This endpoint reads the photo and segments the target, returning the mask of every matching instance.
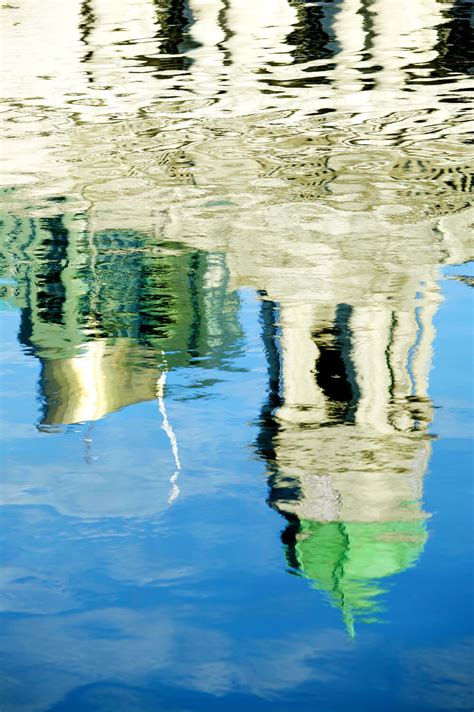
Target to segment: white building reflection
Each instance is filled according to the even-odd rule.
[[[219,312],[222,293],[250,285],[278,308],[274,321],[277,373],[270,374],[273,392],[259,449],[269,462],[272,504],[296,525],[291,547],[294,562],[341,606],[349,627],[378,591],[374,582],[414,562],[426,539],[421,489],[431,449],[427,429],[432,414],[428,388],[440,265],[465,261],[472,253],[472,212],[467,207],[471,180],[465,153],[463,101],[472,82],[461,71],[454,82],[438,84],[432,63],[440,62],[451,75],[459,69],[443,44],[448,29],[457,27],[456,3],[427,0],[418,3],[350,0],[316,5],[293,1],[208,0],[120,1],[96,0],[38,4],[20,0],[6,14],[4,120],[8,138],[2,158],[7,205],[53,224],[65,207],[47,199],[68,194],[87,218],[87,235],[106,235],[116,230],[142,232],[150,245],[179,243],[212,260],[198,277],[207,338],[227,343],[238,336],[238,327],[227,331],[222,327],[236,303]],[[105,297],[95,305],[93,288],[82,316],[77,307],[90,287],[80,272],[94,273],[95,242],[61,240],[46,258],[60,267],[24,278],[31,288],[25,303],[24,338],[43,362],[44,425],[99,419],[117,408],[157,397],[156,384],[162,373],[159,340],[151,348],[132,319],[123,333],[103,327],[111,306]],[[175,353],[196,353],[192,298],[177,309]],[[141,245],[127,252],[140,274]],[[135,279],[127,299],[138,304],[141,290]],[[153,260],[147,275],[152,281],[159,274]],[[60,321],[52,318],[60,298]],[[104,292],[115,287],[109,275]],[[188,293],[177,283],[175,294]],[[330,588],[336,573],[339,589]]]
[[[222,95],[213,113],[230,110],[235,114],[253,113],[271,107],[269,86],[278,91],[278,107],[284,110],[299,106],[303,112],[316,110],[328,103],[329,108],[362,112],[365,106],[377,112],[392,108],[400,101],[411,107],[430,99],[435,102],[441,93],[434,82],[421,82],[415,94],[403,91],[414,79],[428,77],[430,62],[438,58],[444,28],[451,32],[453,23],[460,23],[454,1],[424,0],[415,6],[407,0],[397,3],[376,0],[367,6],[360,0],[346,0],[318,5],[297,0],[279,0],[253,3],[249,0],[193,0],[135,1],[74,0],[65,6],[57,0],[49,0],[40,8],[30,0],[20,0],[15,6],[4,8],[5,96],[20,99],[43,98],[42,105],[64,109],[69,105],[84,119],[98,118],[106,112],[129,114],[171,98],[179,99],[179,91],[206,98]],[[365,97],[359,91],[370,88]]]
[[[187,179],[202,190],[216,189],[223,193],[238,185],[240,194],[251,178],[277,180],[279,166],[269,164],[264,136],[281,140],[283,126],[292,137],[294,149],[301,148],[301,135],[307,133],[314,139],[311,164],[325,162],[328,147],[371,147],[372,151],[392,145],[422,147],[429,140],[442,140],[449,129],[463,137],[462,101],[473,82],[458,72],[455,83],[434,81],[433,66],[440,61],[446,71],[458,71],[455,59],[443,44],[448,36],[462,34],[462,20],[456,15],[456,3],[424,0],[416,6],[405,0],[394,15],[393,3],[376,0],[368,8],[359,0],[314,5],[290,0],[274,2],[169,0],[158,4],[150,0],[112,2],[103,0],[61,2],[49,0],[40,7],[28,0],[4,8],[3,52],[4,129],[9,140],[2,153],[3,185],[25,186],[24,196],[75,193],[99,213],[117,208],[127,213],[132,205],[120,205],[125,194],[149,225],[156,224],[158,190],[168,186],[166,165],[175,178],[183,177],[183,162],[188,162]],[[431,164],[435,172],[454,171],[463,158],[454,151],[450,165]],[[183,203],[196,195],[183,180],[183,194],[173,193],[172,199]],[[232,159],[216,170],[216,155]],[[405,161],[403,153],[392,152],[390,159]],[[453,110],[453,100],[461,104],[458,115]],[[44,187],[31,185],[43,177]],[[368,155],[369,164],[378,157]]]
[[[374,262],[359,266],[359,296],[355,295],[356,279],[348,284],[338,276],[337,264],[332,264],[334,276],[322,284],[334,292],[332,300],[318,292],[318,282],[308,280],[307,302],[293,300],[289,273],[286,294],[282,294],[283,276],[276,265],[274,290],[279,294],[278,302],[268,301],[272,294],[272,279],[266,274],[262,309],[263,333],[268,360],[270,394],[261,415],[262,429],[257,448],[267,462],[270,481],[269,503],[289,520],[283,536],[289,563],[313,581],[315,586],[329,593],[332,603],[341,607],[348,630],[353,634],[356,618],[371,620],[379,609],[378,599],[384,588],[383,579],[400,572],[417,560],[426,540],[422,502],[423,484],[431,452],[429,428],[432,408],[428,388],[434,333],[433,318],[440,300],[437,284],[429,269],[419,271],[417,280],[395,280],[390,288],[388,275]],[[342,259],[338,268],[342,277],[348,273]],[[372,295],[366,292],[367,283],[372,284]]]

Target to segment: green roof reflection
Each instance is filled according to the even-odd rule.
[[[380,610],[379,597],[385,590],[382,580],[403,571],[415,563],[423,550],[427,537],[424,520],[416,520],[396,522],[319,522],[302,519],[294,551],[302,573],[313,582],[314,588],[328,593],[332,605],[341,609],[345,624],[350,635],[354,637],[354,625],[357,618],[369,623]]]

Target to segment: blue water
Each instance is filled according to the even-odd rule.
[[[450,278],[466,269],[447,270],[441,284],[444,300],[435,321],[437,337],[430,391],[435,405],[433,450],[425,482],[424,507],[430,514],[427,543],[416,564],[386,582],[381,619],[357,629],[354,640],[347,635],[338,612],[286,563],[280,536],[285,521],[267,505],[268,487],[265,467],[255,453],[259,410],[266,393],[265,357],[260,336],[258,297],[250,290],[240,291],[239,319],[243,332],[241,353],[219,369],[178,368],[170,375],[167,410],[180,445],[180,495],[170,507],[165,506],[173,464],[156,401],[130,406],[95,423],[70,426],[55,434],[36,431],[39,366],[17,343],[18,313],[3,311],[4,360],[2,378],[3,435],[7,438],[2,457],[8,468],[4,475],[2,566],[3,570],[2,693],[7,708],[66,710],[147,710],[278,709],[350,709],[390,709],[425,710],[468,709],[472,654],[472,451],[472,415],[469,320],[473,291]]]

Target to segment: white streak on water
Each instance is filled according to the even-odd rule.
[[[166,379],[166,373],[164,370],[157,380],[156,389],[158,399],[159,409],[163,419],[162,427],[166,434],[170,442],[176,468],[173,474],[170,478],[171,487],[167,502],[171,504],[176,500],[180,493],[179,487],[177,483],[179,473],[181,469],[178,446],[176,437],[172,427],[169,421],[164,400],[164,390]]]

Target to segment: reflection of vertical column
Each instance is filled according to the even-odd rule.
[[[225,34],[219,23],[219,19],[222,8],[222,0],[191,0],[190,5],[193,17],[193,24],[190,30],[190,34],[198,46],[189,53],[193,61],[192,69],[193,91],[208,96],[214,96],[218,94],[224,58],[223,53],[219,46],[225,38]]]
[[[388,357],[387,362],[390,373],[390,391],[395,410],[391,421],[397,430],[409,430],[411,426],[411,419],[404,406],[408,397],[412,394],[413,386],[408,366],[409,365],[410,351],[416,341],[417,326],[415,313],[413,309],[399,309],[391,314],[391,323],[388,338],[387,351]]]
[[[258,73],[259,68],[264,67],[266,72],[272,71],[272,66],[292,63],[292,58],[286,38],[296,19],[296,11],[284,0],[257,2],[250,0],[233,0],[225,4],[221,0],[191,0],[190,6],[194,21],[191,31],[192,38],[200,45],[189,54],[193,57],[192,78],[196,93],[214,97],[219,90],[225,89],[226,99],[220,98],[219,110],[227,109],[241,113],[248,113],[258,110],[261,97],[261,78]]]
[[[234,0],[230,6],[228,16],[232,35],[228,42],[228,46],[232,51],[233,60],[235,64],[247,69],[255,69],[263,65],[268,65],[270,59],[280,64],[285,63],[291,63],[291,57],[286,39],[289,29],[297,22],[297,13],[286,0],[269,0],[257,3],[252,0]]]
[[[359,68],[366,39],[366,34],[364,28],[364,19],[362,13],[362,0],[344,0],[334,18],[333,25],[334,34],[341,50],[332,58],[336,65],[332,75],[337,91],[341,95],[340,100],[347,102],[348,107],[353,108],[354,94],[363,88],[363,76]],[[360,97],[356,100],[360,101],[364,97]]]
[[[392,374],[392,397],[393,415],[390,422],[399,430],[411,430],[420,418],[426,423],[430,420],[430,409],[428,397],[428,382],[432,353],[432,344],[435,334],[433,319],[439,303],[438,289],[435,282],[431,281],[419,287],[418,295],[403,307],[398,309],[394,315],[395,324],[386,359]],[[415,407],[410,407],[411,402]]]
[[[436,57],[437,28],[443,21],[442,8],[446,9],[446,3],[442,4],[436,0],[420,0],[416,3],[409,0],[376,0],[373,6],[375,31],[373,46],[373,56],[375,63],[383,67],[377,74],[378,85],[384,93],[388,92],[389,96],[399,95],[399,91],[404,89],[409,72],[413,72],[415,65],[429,62]],[[422,90],[424,94],[428,92],[434,96],[437,92],[437,87],[424,84]]]
[[[152,0],[114,0],[113,4],[106,0],[96,0],[94,7],[97,20],[89,35],[88,42],[94,56],[89,67],[97,88],[95,94],[98,100],[106,99],[109,110],[120,111],[130,111],[136,107],[136,99],[141,106],[155,97],[155,88],[152,74],[149,70],[138,71],[135,58],[140,55],[147,55],[156,50],[156,45],[149,45],[156,34],[155,14]]]
[[[230,104],[229,108],[240,113],[249,113],[258,110],[263,98],[262,91],[264,87],[259,69],[264,68],[267,75],[278,71],[278,66],[292,63],[291,48],[287,42],[287,37],[297,20],[296,10],[289,5],[288,0],[266,0],[259,2],[252,0],[231,0],[227,14],[229,33],[225,46],[229,53],[231,61],[228,67],[228,75]]]
[[[428,397],[428,378],[431,360],[432,342],[434,337],[433,316],[437,308],[438,299],[436,287],[431,284],[419,290],[420,294],[396,306],[380,304],[370,307],[359,307],[355,309],[351,320],[353,359],[360,396],[356,414],[356,422],[380,432],[390,432],[394,426],[397,430],[411,430],[417,417],[411,412],[410,401],[417,401],[419,412],[422,400]],[[429,420],[429,414],[422,414],[425,419]]]
[[[307,420],[315,423],[324,421],[326,413],[325,397],[315,378],[315,370],[319,352],[312,336],[315,321],[314,314],[314,306],[305,304],[282,306],[280,319],[283,392],[283,405],[278,412],[278,416],[283,419],[298,422]]]
[[[209,254],[207,258],[206,270],[203,276],[203,301],[207,331],[207,339],[210,345],[214,348],[223,343],[223,328],[222,316],[228,279],[224,254]]]
[[[433,320],[434,315],[437,310],[439,302],[439,290],[435,282],[425,286],[421,291],[420,300],[420,304],[417,315],[417,321],[419,329],[419,335],[415,347],[412,359],[411,369],[413,378],[414,394],[425,399],[428,395],[428,378],[432,356],[432,345],[435,335]]]
[[[390,378],[386,360],[386,352],[391,322],[391,311],[382,305],[363,307],[356,307],[353,312],[351,321],[352,339],[352,357],[360,395],[355,418],[358,424],[370,427],[377,431],[388,431],[388,410],[390,399]]]

